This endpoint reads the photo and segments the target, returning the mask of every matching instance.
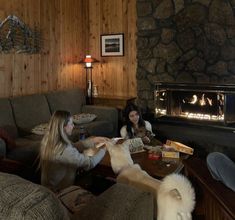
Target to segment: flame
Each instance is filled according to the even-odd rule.
[[[198,100],[197,95],[193,95],[193,99],[190,103],[189,101],[190,104],[195,104]]]
[[[224,114],[220,115],[212,115],[208,114],[196,113],[184,112],[186,113],[182,113],[181,116],[184,117],[195,119],[204,120],[220,121],[222,121],[224,120]]]
[[[191,119],[205,120],[216,121],[223,121],[224,119],[224,114],[216,115],[205,114],[199,113],[186,112],[182,112],[179,116],[181,117],[185,117]],[[155,108],[155,113],[158,115],[166,115],[166,109]]]
[[[166,109],[155,108],[155,113],[158,114],[162,115],[166,115]]]
[[[199,112],[199,109],[197,113],[191,112],[184,112],[178,113],[178,111],[182,110],[179,105],[179,109],[175,112],[172,113],[171,116],[182,117],[192,119],[202,120],[219,121],[224,121],[224,114],[223,110],[224,102],[224,95],[222,94],[218,94],[216,100],[213,99],[208,97],[212,97],[206,93],[201,93],[199,94],[195,94],[188,96],[182,99],[182,103],[180,104],[188,104],[200,106],[213,106],[214,104],[218,104],[217,109],[218,107],[218,114],[209,114],[211,113],[204,114]],[[164,103],[155,108],[155,114],[159,116],[168,115],[167,111],[167,107]],[[158,98],[158,100],[162,102],[167,100],[167,96],[165,92],[159,94],[157,94]]]
[[[212,106],[213,102],[213,100],[207,97],[205,99],[205,94],[203,93],[201,97],[202,98],[198,98],[198,97],[195,93],[189,101],[188,101],[184,99],[181,101],[184,103],[188,103],[194,105],[198,103],[200,106],[204,106],[208,104],[211,106]]]
[[[199,103],[201,106],[205,106],[206,104],[205,98],[205,94],[204,93],[199,101]]]

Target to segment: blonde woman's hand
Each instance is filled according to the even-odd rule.
[[[92,156],[94,156],[99,150],[99,149],[92,147],[93,148],[89,148],[83,151],[84,154],[91,157]]]

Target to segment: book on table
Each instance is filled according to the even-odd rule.
[[[194,149],[186,145],[179,142],[174,141],[170,140],[167,140],[166,143],[166,145],[170,147],[179,152],[191,155],[193,155]]]

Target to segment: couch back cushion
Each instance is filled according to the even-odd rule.
[[[11,105],[9,99],[5,98],[1,98],[0,101],[0,128],[6,129],[10,131],[11,131],[11,135],[14,137],[18,136],[18,133],[17,128],[15,122],[14,116],[13,114]]]
[[[0,172],[0,189],[1,187],[0,196],[0,219],[9,219],[13,220],[28,219],[35,219],[42,220],[46,219],[55,220],[63,220],[68,219],[68,215],[60,202],[53,193],[44,187],[30,182],[17,176]]]
[[[45,95],[36,94],[34,95],[24,96],[20,97],[16,97],[11,99],[11,102],[13,109],[17,126],[22,129],[30,129],[35,126],[39,124],[48,122],[51,116],[49,107]]]
[[[51,113],[52,113],[57,110],[64,110],[69,111],[72,115],[80,113],[83,105],[85,104],[85,98],[84,94],[82,90],[78,88],[74,89],[65,91],[59,91],[53,92],[46,94],[47,99],[50,107]]]
[[[11,105],[9,99],[5,98],[1,98],[0,101],[0,113],[1,111],[0,118],[0,127],[7,125],[11,126],[15,126],[14,116],[13,115]]]

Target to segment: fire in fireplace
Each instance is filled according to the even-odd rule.
[[[156,117],[160,117],[165,116],[171,117],[184,118],[192,120],[199,120],[221,122],[225,124],[235,122],[235,85],[209,85],[203,84],[199,85],[185,84],[161,83],[156,83],[155,96],[155,111]]]

